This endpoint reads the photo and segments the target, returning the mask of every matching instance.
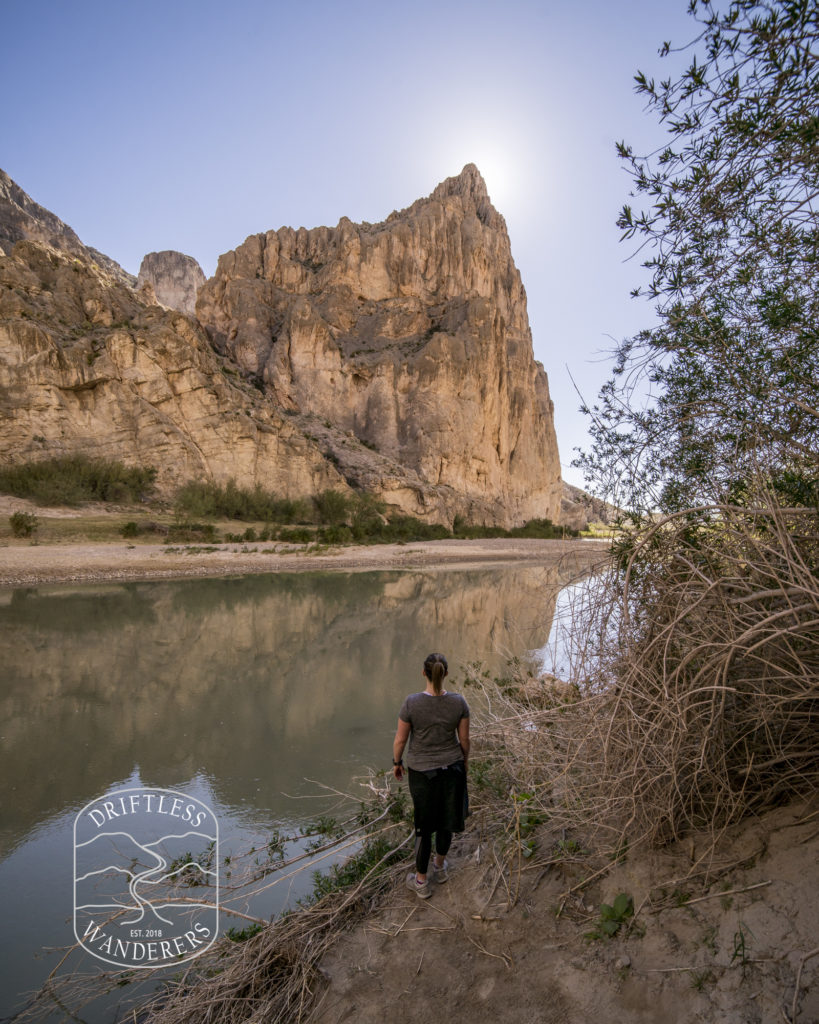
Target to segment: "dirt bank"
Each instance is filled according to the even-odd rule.
[[[815,1024],[819,1019],[819,903],[815,897],[819,856],[819,799],[750,819],[723,836],[715,849],[698,836],[659,852],[635,854],[577,895],[564,896],[586,870],[578,860],[547,866],[555,851],[542,850],[503,878],[477,829],[453,848],[454,873],[426,902],[399,887],[388,906],[342,939],[322,964],[326,986],[312,1021],[317,1023],[402,1024],[441,1020],[459,1024],[575,1024],[609,1021],[674,1024],[782,1024]],[[593,940],[583,937],[595,928],[601,901],[612,902],[620,891],[632,896],[637,912],[630,934]]]

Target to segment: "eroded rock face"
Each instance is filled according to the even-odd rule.
[[[618,511],[614,506],[564,481],[561,505],[560,522],[574,529],[585,530],[592,524],[611,525],[617,517]]]
[[[26,239],[42,242],[96,264],[99,268],[119,282],[132,287],[137,280],[111,258],[91,247],[84,245],[74,231],[57,216],[31,199],[5,172],[0,169],[0,254],[10,254],[15,243]]]
[[[137,280],[137,287],[141,288],[148,282],[153,288],[154,294],[158,302],[165,306],[192,315],[195,311],[197,294],[205,281],[205,276],[199,264],[194,258],[175,251],[166,250],[147,254],[142,261]]]
[[[192,318],[160,307],[83,260],[36,242],[20,241],[9,255],[0,258],[0,461],[14,463],[66,454],[84,454],[158,468],[158,488],[169,495],[181,483],[195,478],[225,483],[231,478],[244,488],[259,484],[284,496],[302,496],[330,487],[348,489],[338,471],[286,416],[215,354],[203,330]]]
[[[471,522],[513,526],[535,517],[559,518],[561,482],[548,385],[543,368],[533,360],[525,293],[512,257],[504,219],[493,208],[478,170],[469,164],[460,175],[441,183],[432,194],[375,226],[342,219],[336,228],[283,229],[249,237],[240,248],[221,257],[216,277],[204,284],[197,262],[179,253],[149,253],[137,282],[111,261],[82,244],[74,232],[0,173],[0,461],[17,462],[66,453],[85,453],[158,468],[160,490],[168,493],[190,478],[262,486],[289,497],[307,496],[329,487],[366,489],[395,509],[450,526],[457,515]],[[189,310],[198,289],[197,319],[165,307]]]
[[[559,518],[561,492],[560,469],[546,373],[533,357],[524,288],[512,258],[505,220],[492,206],[478,170],[469,164],[459,176],[445,180],[430,196],[376,224],[354,224],[344,217],[335,228],[283,229],[249,237],[238,249],[221,257],[216,275],[200,290],[196,311],[217,350],[231,358],[287,410],[325,424],[325,444],[350,482],[374,491],[411,514],[450,522],[457,513],[473,521],[515,525],[536,517]],[[337,433],[351,439],[349,460]]]

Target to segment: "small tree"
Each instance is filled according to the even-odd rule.
[[[655,301],[660,323],[618,346],[613,374],[591,412],[593,447],[581,460],[591,478],[619,504],[638,509],[675,509],[741,492],[746,477],[760,468],[780,483],[788,503],[816,477],[819,424],[819,87],[819,10],[814,0],[734,0],[722,15],[706,0],[690,0],[689,9],[701,28],[692,62],[678,78],[658,82],[642,73],[636,74],[637,89],[669,133],[669,145],[651,156],[637,156],[625,142],[617,147],[632,173],[633,192],[642,209],[625,204],[618,221],[625,239],[638,240],[651,278],[645,292]]]
[[[590,760],[588,819],[601,818],[612,831],[662,842],[693,828],[716,827],[819,785],[819,751],[815,742],[819,689],[819,214],[819,8],[814,0],[735,0],[720,14],[705,0],[688,4],[701,29],[692,59],[681,76],[658,83],[638,73],[637,88],[669,133],[669,146],[648,157],[637,157],[624,142],[619,148],[631,171],[638,210],[627,204],[618,218],[625,239],[640,241],[659,323],[619,346],[613,373],[592,413],[593,446],[582,462],[599,487],[632,514],[619,542],[618,556],[582,622],[590,635],[576,641],[584,663],[576,675],[582,688],[603,690],[607,698],[600,733],[601,756]]]
[[[344,493],[336,490],[328,489],[314,495],[313,500],[320,522],[331,526],[345,523],[350,510],[350,501]]]

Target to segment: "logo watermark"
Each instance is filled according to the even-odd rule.
[[[86,805],[76,816],[74,824],[74,933],[81,946],[94,957],[123,969],[174,966],[200,955],[212,945],[218,934],[218,823],[212,810],[200,800],[177,791],[147,787],[116,790]]]

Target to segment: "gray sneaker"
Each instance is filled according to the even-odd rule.
[[[436,883],[441,884],[447,882],[449,878],[448,870],[449,866],[448,862],[445,858],[442,867],[435,866],[434,861],[432,863],[434,879]]]
[[[407,887],[413,891],[420,899],[427,899],[431,897],[431,892],[428,881],[419,884],[415,872],[412,871],[407,874],[406,883]]]

